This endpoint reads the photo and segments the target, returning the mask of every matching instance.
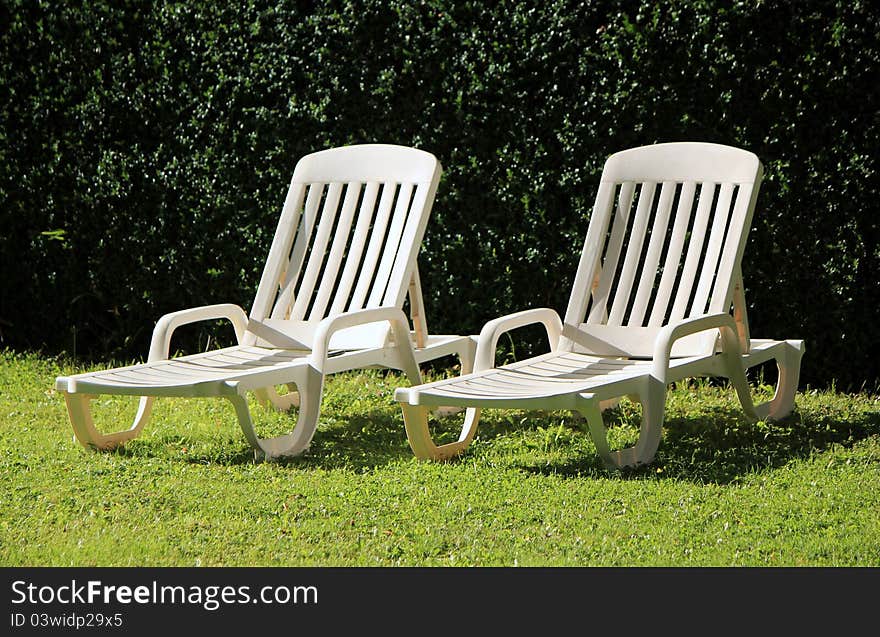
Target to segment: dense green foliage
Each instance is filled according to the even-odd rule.
[[[153,322],[164,312],[217,301],[250,305],[293,165],[303,154],[335,145],[373,141],[414,145],[436,153],[446,169],[421,256],[430,325],[437,331],[476,332],[489,317],[533,306],[565,307],[602,162],[609,153],[636,145],[679,140],[711,141],[745,147],[761,157],[767,172],[744,265],[753,335],[807,340],[804,382],[874,390],[880,374],[880,349],[873,327],[880,300],[877,191],[880,4],[860,1],[730,1],[497,3],[395,0],[215,3],[6,0],[0,10],[0,335],[7,346],[94,356],[143,357]]]
[[[449,463],[418,462],[407,445],[401,413],[391,394],[403,378],[373,370],[330,376],[318,429],[308,454],[286,462],[256,464],[228,401],[213,399],[161,399],[155,403],[154,417],[141,436],[114,453],[90,453],[73,441],[62,397],[49,389],[55,376],[84,370],[62,362],[0,352],[0,566],[823,566],[880,567],[880,396],[812,390],[799,393],[796,414],[781,422],[747,422],[731,388],[688,383],[670,389],[663,439],[653,464],[623,473],[605,471],[583,425],[565,412],[547,414],[487,409],[474,442],[460,459]],[[118,427],[135,412],[136,399],[102,396],[93,402],[97,425]],[[638,407],[625,401],[609,415],[611,440],[632,445],[639,429]],[[292,427],[294,416],[254,409],[258,421],[278,434]],[[761,399],[769,396],[769,386],[754,386]],[[440,434],[452,438],[452,426]]]

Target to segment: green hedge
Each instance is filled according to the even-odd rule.
[[[767,172],[743,268],[755,336],[805,339],[804,383],[877,389],[880,353],[873,329],[880,299],[877,196],[879,4],[866,2],[523,2],[385,1],[301,3],[254,0],[235,7],[213,2],[63,2],[11,0],[0,9],[0,266],[2,273],[0,336],[5,346],[95,357],[144,357],[153,323],[164,312],[207,303],[233,301],[249,308],[293,165],[305,153],[341,144],[375,142],[415,145],[437,154],[446,169],[421,256],[430,325],[436,331],[473,332],[497,314],[537,306],[565,307],[602,162],[609,153],[636,145],[679,140],[712,141],[748,148],[763,160]],[[539,346],[537,336],[528,336],[522,353]],[[184,332],[182,346],[205,336]]]

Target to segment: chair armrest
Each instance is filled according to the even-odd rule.
[[[741,355],[736,325],[732,316],[726,313],[720,313],[684,319],[675,323],[671,323],[663,327],[655,339],[653,357],[653,376],[665,383],[670,363],[672,347],[675,341],[687,335],[707,330],[715,329],[719,330],[722,340],[722,352],[733,355]]]
[[[551,350],[556,349],[562,330],[562,321],[554,310],[547,308],[534,308],[493,319],[484,325],[478,337],[477,347],[474,366],[474,371],[480,371],[493,368],[495,364],[494,359],[498,341],[501,335],[516,328],[539,323],[543,324],[547,332]]]
[[[313,345],[310,360],[311,366],[323,373],[329,350],[329,346],[332,335],[339,330],[359,325],[383,321],[387,321],[391,324],[396,344],[405,350],[409,348],[410,356],[415,360],[410,337],[408,320],[404,312],[399,307],[380,307],[357,310],[343,313],[325,318],[319,323],[313,339]]]
[[[248,319],[244,309],[234,304],[217,304],[192,308],[166,314],[159,319],[154,327],[148,359],[150,361],[167,359],[169,355],[171,337],[175,329],[183,325],[206,320],[212,320],[226,318],[232,322],[237,339],[240,343],[246,329]]]

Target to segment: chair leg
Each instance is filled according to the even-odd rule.
[[[786,341],[783,347],[783,353],[776,357],[778,372],[778,379],[776,389],[772,399],[755,407],[757,417],[777,420],[785,417],[793,411],[799,381],[801,362],[804,351],[803,341]]]
[[[261,438],[256,434],[245,394],[235,393],[227,396],[234,406],[240,427],[254,450],[255,459],[270,461],[299,455],[308,449],[317,425],[322,397],[323,375],[312,368],[304,366],[295,384],[299,398],[299,411],[296,425],[291,433],[271,438]]]
[[[111,450],[138,436],[148,421],[150,417],[154,397],[140,397],[138,411],[130,428],[122,431],[106,434],[99,432],[94,425],[89,403],[93,396],[83,394],[63,392],[70,420],[73,427],[75,439],[86,448],[97,450]]]
[[[429,407],[411,405],[404,403],[401,404],[407,437],[411,448],[417,458],[421,460],[447,460],[462,453],[470,444],[475,434],[480,417],[480,408],[467,408],[463,427],[459,438],[456,442],[439,445],[435,444],[430,434],[428,424],[428,418],[430,411]]]
[[[608,443],[602,412],[601,403],[588,395],[584,396],[583,402],[579,404],[577,410],[587,421],[591,437],[605,466],[610,469],[618,469],[648,464],[653,460],[660,443],[665,409],[665,401],[666,387],[662,382],[651,376],[646,376],[641,391],[637,394],[631,395],[631,399],[636,399],[642,405],[642,414],[639,437],[634,446],[620,450],[612,451]]]
[[[615,398],[599,401],[599,410],[602,412],[612,409],[618,406],[622,398],[623,397],[613,397]],[[583,414],[579,411],[571,411],[570,414],[573,419],[578,422],[586,420]],[[633,402],[638,402],[638,398],[634,396],[627,396]]]
[[[470,374],[473,371],[477,345],[475,338],[470,338],[465,339],[457,353],[460,363],[460,375]]]
[[[288,392],[284,394],[278,394],[274,386],[259,389],[254,392],[259,404],[266,408],[273,408],[279,411],[287,411],[292,407],[299,406],[299,396],[294,383],[287,384]]]
[[[745,369],[742,363],[742,360],[738,353],[733,354],[723,354],[724,360],[724,373],[735,390],[746,417],[753,421],[758,419],[758,415],[751,394],[751,389],[745,374]]]

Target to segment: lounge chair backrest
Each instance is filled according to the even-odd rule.
[[[632,149],[612,155],[605,164],[564,323],[581,329],[565,328],[560,348],[603,355],[651,357],[655,335],[669,322],[710,313],[729,312],[734,298],[734,282],[739,282],[740,264],[762,175],[762,165],[753,153],[721,145],[704,143],[660,144]],[[679,356],[702,354],[715,349],[715,334],[708,332],[678,340],[672,354]],[[741,325],[741,334],[748,334],[747,325]],[[738,313],[738,320],[745,321],[744,313]]]
[[[307,155],[297,164],[251,312],[248,337],[250,343],[295,347],[298,342],[307,345],[319,321],[328,316],[359,309],[403,305],[416,265],[416,258],[433,202],[441,172],[440,162],[430,153],[411,148],[379,144],[367,144],[326,150]],[[387,322],[346,329],[334,336],[334,348],[383,346],[390,335]]]

